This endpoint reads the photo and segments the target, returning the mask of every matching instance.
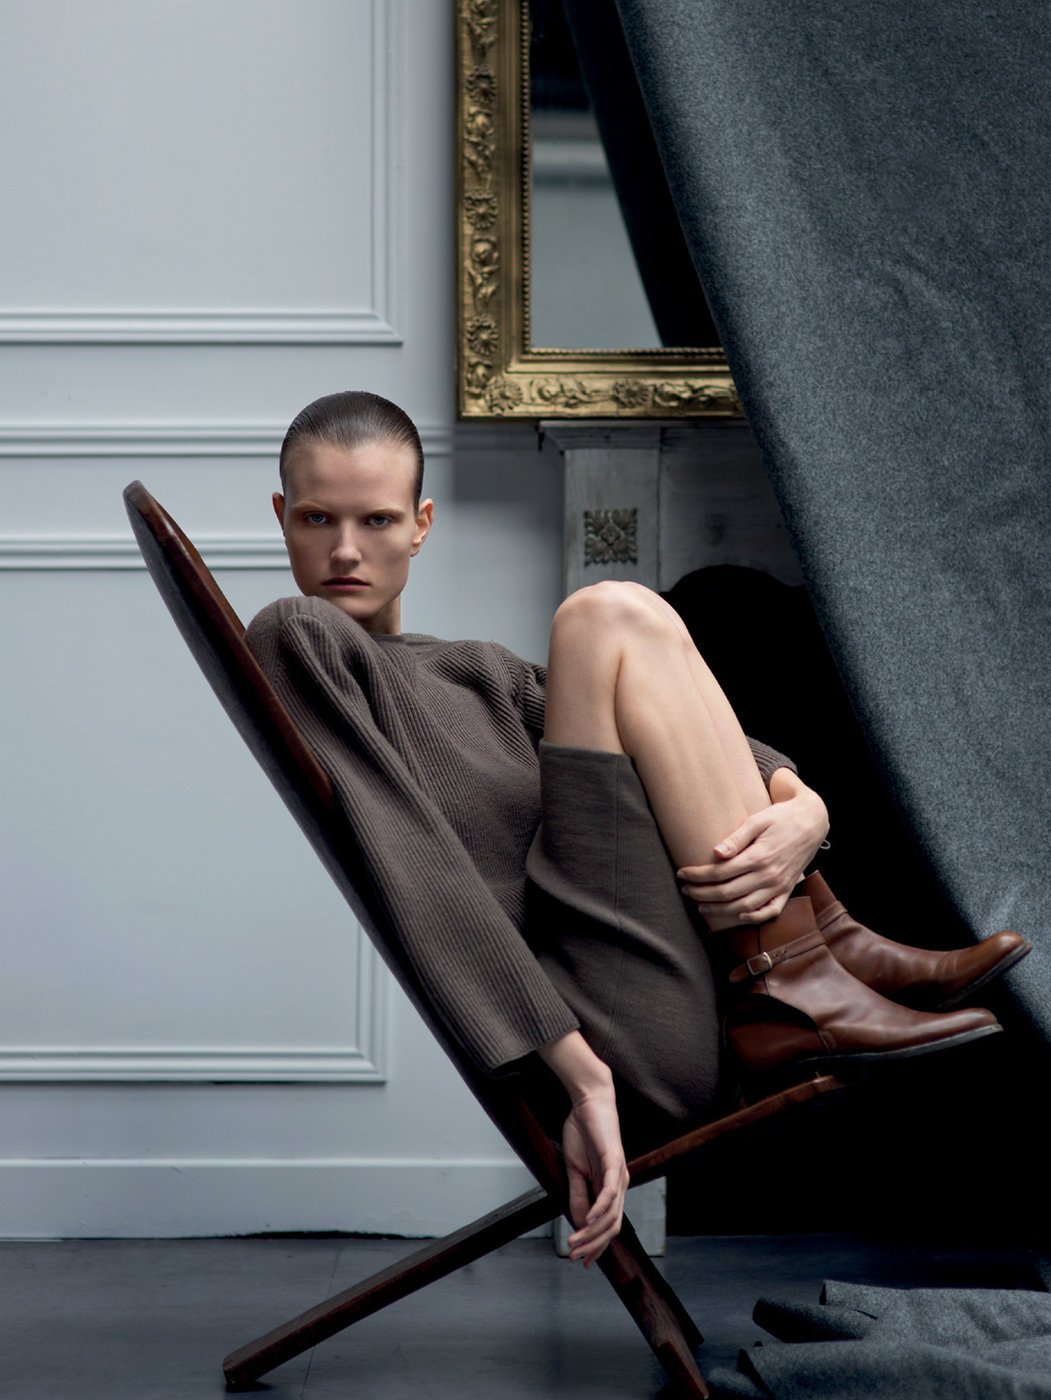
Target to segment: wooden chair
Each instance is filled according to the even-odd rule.
[[[332,1297],[231,1353],[223,1362],[228,1389],[238,1389],[337,1332],[567,1211],[565,1176],[560,1154],[513,1076],[492,1078],[467,1061],[431,1006],[426,1005],[399,951],[398,930],[390,926],[375,895],[370,874],[334,801],[331,784],[243,641],[243,626],[190,541],[140,482],[134,482],[123,492],[131,524],[148,569],[183,636],[237,729],[273,782],[384,959],[493,1122],[537,1180],[539,1186],[442,1240],[432,1242],[341,1294]],[[693,1355],[702,1338],[681,1302],[641,1247],[627,1218],[621,1232],[598,1263],[682,1396],[703,1397],[709,1395]],[[841,1087],[836,1078],[821,1076],[762,1099],[703,1126],[629,1163],[632,1185],[663,1176],[667,1166],[715,1140]]]

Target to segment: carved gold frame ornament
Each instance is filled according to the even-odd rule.
[[[529,149],[529,0],[456,0],[458,40],[458,407],[462,419],[739,417],[742,408],[721,347],[647,350],[572,350],[531,346],[530,317],[529,203],[531,180]]]

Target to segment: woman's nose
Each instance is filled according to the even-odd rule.
[[[333,548],[332,553],[333,562],[345,566],[357,564],[362,559],[361,551],[358,545],[355,533],[349,526],[340,531]]]

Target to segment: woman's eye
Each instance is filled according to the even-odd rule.
[[[308,524],[322,524],[326,522],[327,517],[323,512],[317,511],[307,513],[304,518]]]
[[[385,515],[380,514],[367,517],[367,523],[371,526],[378,528],[382,528],[390,524],[391,517]]]

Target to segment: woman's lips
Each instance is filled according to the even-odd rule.
[[[359,591],[368,586],[366,582],[356,577],[335,577],[326,580],[323,586],[328,591],[340,593],[349,593]]]

